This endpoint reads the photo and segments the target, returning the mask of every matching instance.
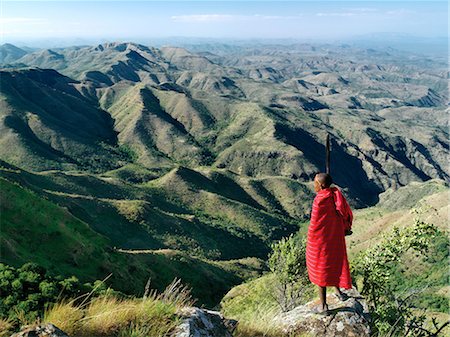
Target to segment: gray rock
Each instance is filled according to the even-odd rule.
[[[10,336],[13,337],[69,337],[68,335],[58,328],[52,324],[48,323],[30,327],[26,327],[21,331]]]
[[[179,314],[183,317],[182,323],[178,327],[172,337],[232,337],[232,333],[237,325],[237,321],[224,318],[219,312],[196,308],[197,307],[188,307],[180,310]]]
[[[312,301],[302,306],[297,307],[289,312],[283,313],[274,318],[276,324],[283,328],[283,332],[287,335],[307,334],[318,337],[366,337],[370,336],[370,326],[369,328],[370,316],[369,311],[365,301],[355,288],[344,292],[350,297],[346,301],[342,302],[335,297],[334,293],[327,295],[327,301],[331,314],[327,316],[322,314],[312,312],[319,304],[319,300]]]

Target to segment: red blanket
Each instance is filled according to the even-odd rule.
[[[308,229],[306,256],[307,268],[310,281],[315,284],[321,286],[336,286],[347,289],[351,289],[351,280],[345,242],[345,229],[351,229],[353,217],[352,212],[345,198],[337,187],[329,187],[318,192],[314,200],[312,209],[310,225]]]

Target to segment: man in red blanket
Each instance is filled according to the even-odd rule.
[[[306,261],[308,273],[310,281],[319,287],[319,295],[321,302],[321,307],[318,311],[321,313],[328,314],[328,307],[326,301],[326,287],[331,286],[335,287],[338,298],[345,301],[348,297],[338,288],[351,289],[352,285],[346,249],[345,236],[351,234],[351,229],[353,217],[352,212],[345,198],[337,187],[331,187],[332,179],[330,175],[325,173],[318,173],[315,177],[314,182],[314,186],[317,194],[313,202],[310,225],[308,229],[306,256]]]

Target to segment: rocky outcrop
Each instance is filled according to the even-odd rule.
[[[13,337],[69,337],[68,335],[58,328],[49,322],[48,324],[43,324],[26,328],[19,332],[12,335],[10,336]]]
[[[172,337],[232,337],[232,333],[237,325],[238,321],[224,318],[219,312],[196,308],[197,307],[188,307],[182,309],[179,313],[183,318],[182,322],[178,327]]]
[[[334,295],[328,295],[327,300],[330,311],[329,315],[315,313],[314,309],[319,305],[318,299],[285,313],[280,314],[274,318],[274,325],[280,327],[284,335],[288,336],[307,335],[319,337],[370,337],[370,331],[369,325],[370,319],[367,304],[356,290],[346,291],[349,298],[345,301],[339,301]],[[192,307],[185,307],[177,313],[181,317],[181,322],[170,337],[233,337],[233,333],[238,323],[236,320],[224,318],[220,312]],[[10,337],[70,337],[51,323],[26,328],[19,332]]]
[[[187,307],[180,310],[178,314],[181,318],[181,323],[175,330],[171,336],[174,337],[233,337],[232,334],[238,323],[236,320],[226,319],[219,312],[193,307]],[[21,331],[10,336],[12,337],[69,337],[67,334],[49,322],[48,324],[44,324],[25,328]]]
[[[302,306],[297,307],[290,311],[279,315],[275,319],[276,324],[282,327],[283,332],[289,336],[294,335],[305,334],[318,337],[363,337],[370,336],[370,326],[369,328],[370,317],[367,305],[365,301],[355,289],[347,291],[349,298],[345,301],[339,301],[334,294],[327,295],[327,301],[330,311],[329,315],[315,313],[314,310],[319,304],[319,300],[312,301]]]
[[[288,312],[282,313],[274,317],[273,325],[279,327],[284,336],[295,336],[304,335],[318,337],[369,337],[371,333],[369,323],[371,318],[369,312],[367,304],[356,289],[345,291],[349,298],[345,301],[341,301],[333,294],[327,295],[327,302],[329,306],[329,315],[320,314],[315,312],[315,308],[319,305],[319,300],[312,301],[304,305],[298,307]],[[218,312],[192,307],[182,309],[179,313],[183,318],[181,323],[171,337],[232,337],[238,322],[235,320],[226,319]]]

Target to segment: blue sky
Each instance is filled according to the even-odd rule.
[[[223,38],[258,38],[337,39],[366,34],[383,32],[402,33],[426,37],[447,36],[448,5],[446,1],[287,1],[101,1],[94,2],[86,1],[1,1],[1,13],[0,17],[1,35],[3,42],[49,38],[99,38],[108,39],[163,38],[177,36]]]

